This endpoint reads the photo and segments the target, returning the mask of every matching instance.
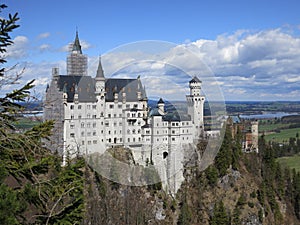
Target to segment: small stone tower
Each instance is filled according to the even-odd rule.
[[[190,94],[191,95],[187,95],[188,113],[191,117],[191,119],[194,124],[196,131],[195,129],[196,138],[199,138],[201,133],[203,133],[204,127],[204,122],[203,118],[204,108],[205,96],[201,94],[201,83],[202,83],[196,76],[189,82]]]

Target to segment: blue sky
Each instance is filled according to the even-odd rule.
[[[299,76],[300,44],[299,32],[300,24],[300,2],[295,0],[277,1],[258,0],[246,1],[236,0],[220,1],[214,0],[210,1],[192,0],[180,1],[176,0],[128,1],[115,0],[103,1],[51,0],[30,0],[26,1],[18,0],[4,1],[8,7],[0,16],[5,16],[6,12],[19,12],[21,26],[12,35],[16,43],[8,50],[8,59],[10,63],[19,63],[20,67],[25,66],[24,81],[36,78],[37,92],[42,91],[51,78],[51,68],[56,65],[64,72],[67,45],[74,40],[75,32],[77,26],[84,53],[89,56],[90,68],[89,74],[93,76],[99,54],[104,54],[121,45],[144,40],[158,40],[170,42],[184,46],[198,55],[203,63],[209,67],[216,77],[216,81],[223,91],[226,100],[300,100],[300,80]],[[189,64],[182,67],[188,68]]]

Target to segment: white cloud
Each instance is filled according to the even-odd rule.
[[[28,53],[28,47],[29,41],[27,37],[23,36],[16,36],[13,41],[14,43],[11,45],[7,47],[7,51],[5,55],[6,55],[7,58],[16,59],[20,59],[26,57]]]
[[[215,40],[200,39],[193,42],[188,41],[180,45],[168,45],[164,42],[131,44],[134,48],[130,50],[124,47],[119,49],[124,51],[113,50],[102,56],[102,64],[106,77],[117,76],[136,78],[139,74],[150,93],[159,93],[167,96],[176,95],[176,84],[186,90],[190,77],[196,75],[203,81],[203,89],[205,93],[212,94],[216,88],[221,85],[226,100],[258,100],[257,98],[273,101],[275,96],[278,100],[300,100],[300,94],[298,90],[300,86],[300,38],[282,29],[274,29],[255,32],[244,30],[239,30],[232,34],[219,35]],[[44,86],[51,76],[51,68],[58,64],[61,70],[65,70],[65,61],[54,63],[50,62],[39,64],[29,63],[23,78],[39,77],[40,79],[36,81],[38,85]],[[27,56],[30,45],[29,40],[24,36],[19,36],[14,39],[15,44],[8,48],[7,57],[19,59]],[[89,76],[95,76],[98,64],[98,57],[89,57]],[[38,49],[43,53],[52,47],[47,44],[41,44]],[[85,50],[92,47],[89,43],[81,40],[82,49]],[[69,51],[67,45],[61,49],[65,52]],[[44,33],[39,36],[46,38],[48,34]],[[164,80],[169,80],[160,86],[158,85]]]
[[[52,48],[51,47],[49,44],[43,44],[39,46],[39,50],[42,51],[46,51]]]
[[[44,32],[46,33],[42,33],[38,35],[38,39],[44,39],[49,37],[50,35],[50,33],[48,32]]]

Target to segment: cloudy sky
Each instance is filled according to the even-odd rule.
[[[36,93],[42,92],[51,78],[51,67],[59,67],[61,73],[65,73],[65,62],[69,44],[74,40],[77,27],[84,54],[89,56],[89,75],[95,76],[99,54],[102,55],[103,66],[107,76],[122,76],[127,77],[141,75],[144,84],[151,95],[165,95],[169,98],[178,98],[186,92],[188,76],[197,75],[203,82],[205,95],[220,88],[226,100],[300,100],[300,18],[299,14],[300,2],[296,0],[277,1],[263,0],[242,1],[232,0],[222,1],[212,0],[208,1],[196,0],[160,0],[142,1],[128,0],[90,1],[68,0],[31,0],[25,1],[17,0],[3,1],[9,7],[0,14],[3,18],[8,13],[18,12],[20,17],[20,27],[12,35],[15,44],[9,48],[6,57],[10,65],[19,64],[11,74],[25,67],[21,83],[36,78]]]

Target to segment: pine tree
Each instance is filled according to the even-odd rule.
[[[214,210],[214,214],[210,221],[210,225],[228,225],[230,223],[229,220],[229,216],[228,216],[225,208],[224,205],[223,201],[219,201],[219,202],[215,204]]]

